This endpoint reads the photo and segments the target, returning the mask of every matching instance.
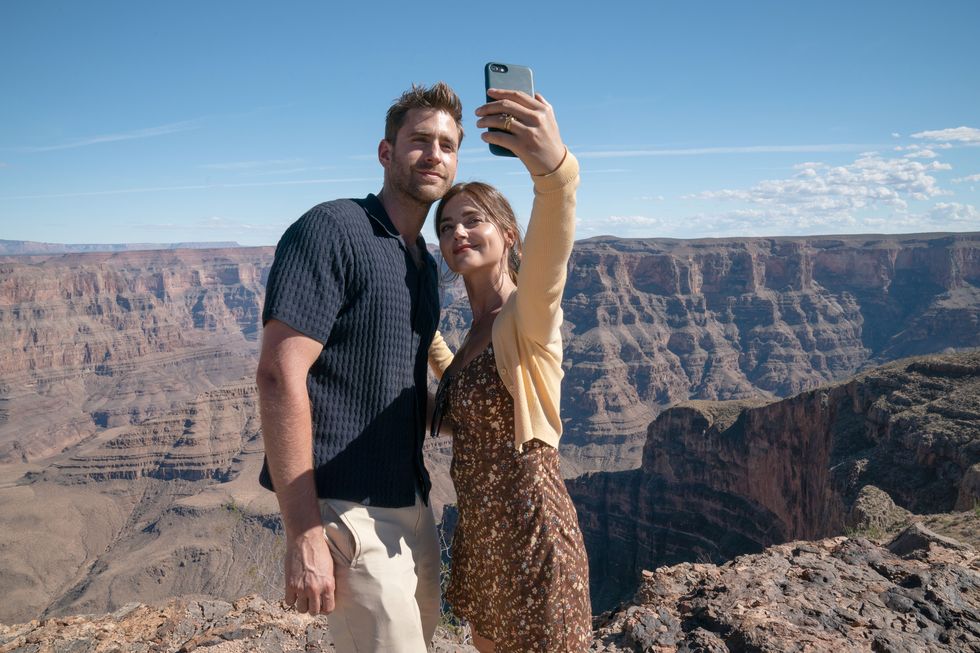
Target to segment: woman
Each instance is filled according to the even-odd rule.
[[[438,333],[430,351],[430,364],[441,379],[436,401],[435,431],[441,423],[453,426],[453,456],[451,472],[458,498],[459,521],[453,538],[450,583],[446,597],[456,615],[470,623],[474,644],[481,652],[548,651],[585,651],[591,643],[591,611],[588,592],[588,564],[574,508],[562,481],[557,446],[561,431],[559,396],[562,375],[561,300],[573,240],[578,163],[563,145],[551,106],[539,94],[533,98],[517,91],[489,90],[491,101],[477,109],[477,127],[503,129],[481,134],[484,141],[511,149],[524,163],[534,182],[535,198],[523,254],[520,233],[511,207],[496,189],[478,182],[456,184],[439,204],[435,215],[441,253],[450,269],[463,277],[473,316],[471,328],[454,357]]]

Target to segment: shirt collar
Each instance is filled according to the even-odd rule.
[[[370,194],[359,202],[365,209],[372,220],[380,226],[387,236],[401,240],[401,235],[394,226],[383,205],[378,197],[374,194]],[[427,253],[427,246],[425,241],[420,232],[416,242],[417,246]]]
[[[375,221],[389,237],[400,238],[400,234],[394,226],[379,198],[375,194],[370,194],[360,202],[374,222]]]

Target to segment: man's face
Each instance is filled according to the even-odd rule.
[[[445,112],[433,109],[411,109],[406,114],[404,123],[398,131],[394,144],[384,139],[379,146],[379,158],[385,170],[385,186],[420,203],[429,205],[442,197],[452,185],[456,173],[459,132],[453,118]]]

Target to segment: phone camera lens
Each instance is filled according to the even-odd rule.
[[[491,72],[505,73],[507,69],[505,68],[507,67],[499,64],[495,64],[491,65]]]

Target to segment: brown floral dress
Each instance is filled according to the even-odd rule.
[[[492,345],[452,376],[443,378],[437,397],[437,411],[454,429],[451,474],[458,497],[459,518],[451,548],[450,583],[445,597],[457,617],[464,618],[479,635],[492,640],[499,653],[534,651],[553,653],[587,651],[592,641],[587,559],[576,513],[561,476],[558,450],[538,440],[529,441],[519,453],[514,446],[514,401],[498,375]]]

